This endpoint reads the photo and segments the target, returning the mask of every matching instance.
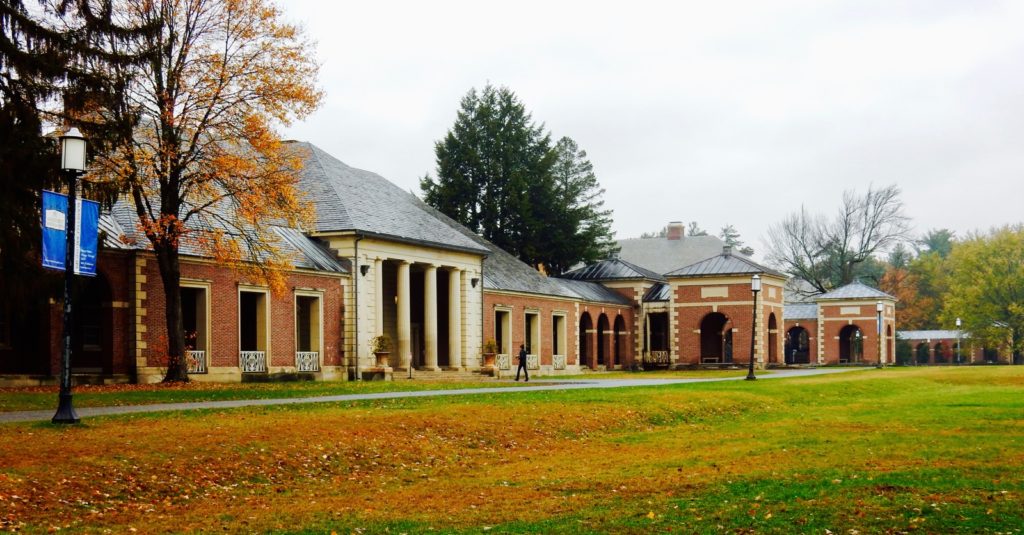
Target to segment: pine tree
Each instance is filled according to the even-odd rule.
[[[479,92],[472,88],[462,100],[455,123],[444,138],[435,144],[437,180],[427,175],[421,181],[421,189],[426,202],[530,265],[544,268],[550,273],[559,273],[577,262],[595,259],[608,252],[610,240],[610,212],[602,208],[601,193],[586,155],[569,140],[560,147],[552,147],[549,134],[534,122],[525,107],[511,90],[488,85]]]

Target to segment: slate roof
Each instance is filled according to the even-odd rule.
[[[671,287],[666,283],[658,283],[651,287],[645,294],[642,299],[643,302],[666,302],[670,300]]]
[[[905,340],[921,340],[956,339],[958,335],[956,330],[913,330],[909,331],[896,331],[897,338]],[[969,333],[961,332],[960,338],[969,338]]]
[[[877,299],[881,298],[888,299],[894,299],[896,298],[875,288],[865,285],[859,281],[855,281],[826,293],[816,296],[814,300],[847,299]]]
[[[488,249],[435,217],[424,203],[411,193],[403,190],[377,174],[353,168],[308,142],[291,142],[292,147],[301,152],[305,165],[300,175],[300,189],[305,191],[316,207],[317,232],[355,231],[400,241],[487,255]]]
[[[610,258],[564,273],[559,277],[574,280],[604,281],[619,280],[650,280],[663,281],[664,277],[659,274],[619,258]]]
[[[722,240],[714,236],[684,236],[677,240],[670,240],[666,238],[654,238],[646,239],[638,238],[618,240],[616,244],[620,247],[619,258],[632,264],[659,274],[664,274],[682,267],[687,266],[720,253],[724,244]]]
[[[774,275],[779,277],[786,278],[784,274],[755,262],[744,256],[728,252],[721,252],[721,254],[666,273],[666,277],[681,277],[704,276],[753,274],[758,273]]]
[[[784,316],[785,320],[817,319],[818,315],[818,304],[798,303],[786,303],[784,306]]]

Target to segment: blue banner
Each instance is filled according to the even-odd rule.
[[[62,194],[43,190],[42,201],[42,262],[44,267],[64,271],[66,240],[65,233],[67,222],[67,197]],[[99,204],[93,201],[79,199],[76,204],[75,239],[75,248],[78,254],[75,260],[74,270],[76,274],[96,276],[96,262],[98,250],[98,236]]]

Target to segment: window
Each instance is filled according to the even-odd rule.
[[[322,329],[321,314],[321,299],[319,295],[307,294],[296,294],[295,302],[296,340],[296,370],[311,372],[320,370],[321,338]]]
[[[499,353],[507,355],[512,354],[512,350],[511,346],[512,342],[511,327],[511,314],[509,310],[496,310],[494,320],[494,338],[497,344]]]
[[[540,317],[538,312],[526,312],[524,318],[524,342],[528,353],[534,355],[539,355],[541,350],[540,335]]]
[[[268,298],[266,290],[258,289],[239,291],[239,334],[240,364],[243,372],[267,372],[267,353],[269,349],[268,330],[269,319],[267,302]]]

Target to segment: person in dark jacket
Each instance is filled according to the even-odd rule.
[[[527,359],[527,352],[524,345],[521,344],[519,354],[519,363],[517,368],[516,377],[515,381],[519,381],[519,373],[521,369],[524,374],[526,382],[530,381],[526,365]]]

